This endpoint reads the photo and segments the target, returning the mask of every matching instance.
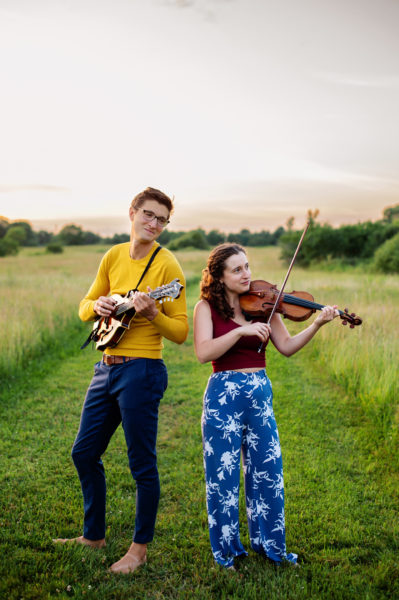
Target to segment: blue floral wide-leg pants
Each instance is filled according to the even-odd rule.
[[[254,550],[276,562],[285,560],[295,563],[298,555],[286,553],[285,533],[283,471],[280,443],[272,405],[272,387],[264,369],[255,373],[245,373],[234,371],[215,372],[210,376],[204,396],[202,423],[206,492],[210,538],[214,559],[226,568],[233,565],[234,557],[247,554],[240,540],[239,531],[239,502],[240,456],[242,450],[247,515],[251,545]]]

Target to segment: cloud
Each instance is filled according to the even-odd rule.
[[[374,174],[352,171],[328,165],[320,161],[304,158],[292,156],[274,151],[274,154],[268,155],[265,160],[265,168],[258,170],[262,173],[261,180],[282,187],[293,182],[306,182],[310,184],[314,184],[323,183],[331,185],[343,185],[357,189],[369,189],[374,190],[388,187],[394,189],[398,192],[399,188],[399,179],[386,177]],[[251,175],[245,183],[254,182],[258,181],[257,173],[251,173]],[[244,179],[240,180],[244,183]]]
[[[306,160],[298,161],[299,169],[292,178],[301,181],[305,181],[311,183],[324,183],[334,185],[334,184],[351,187],[356,189],[373,190],[384,188],[394,188],[398,192],[399,186],[399,180],[390,178],[382,177],[375,175],[366,175],[361,173],[346,171],[338,168],[334,168],[312,161]]]
[[[163,2],[166,6],[170,6],[179,9],[192,9],[203,17],[207,21],[211,21],[213,22],[217,20],[216,13],[217,9],[223,5],[231,2],[234,0],[163,0]]]
[[[362,76],[353,76],[340,73],[316,73],[316,78],[320,79],[336,85],[343,85],[355,87],[359,87],[399,89],[399,79],[398,75],[372,76],[360,77]]]
[[[201,191],[195,199],[195,203],[189,202],[185,205],[177,206],[172,223],[173,229],[191,229],[197,224],[207,230],[217,228],[226,231],[236,231],[243,227],[247,227],[252,230],[269,229],[284,225],[289,217],[294,216],[299,227],[305,222],[308,209],[319,209],[321,222],[327,221],[334,226],[368,220],[376,220],[381,218],[383,209],[390,205],[397,203],[398,191],[399,187],[384,186],[379,179],[368,178],[360,179],[348,177],[346,181],[330,180],[310,180],[295,178],[282,180],[244,181],[218,186]]]
[[[61,186],[57,186],[46,184],[24,184],[18,185],[8,184],[0,184],[0,193],[10,193],[31,191],[48,192],[58,192],[62,193],[71,191],[69,188]]]

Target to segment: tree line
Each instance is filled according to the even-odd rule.
[[[368,221],[334,228],[330,224],[317,222],[318,211],[308,211],[310,229],[303,242],[296,261],[304,267],[308,267],[316,263],[325,262],[354,265],[363,262],[371,263],[378,271],[399,273],[399,204],[385,209],[382,218],[374,222]],[[236,233],[227,234],[217,229],[207,232],[201,228],[188,231],[173,231],[165,229],[158,239],[161,244],[172,250],[179,250],[189,248],[208,249],[226,241],[240,244],[246,247],[255,246],[279,246],[281,250],[281,258],[286,262],[290,261],[302,232],[295,228],[294,218],[290,217],[284,227],[280,226],[273,232],[265,231],[253,232],[245,228]],[[90,231],[84,231],[78,224],[65,225],[57,235],[43,230],[35,232],[28,221],[11,221],[4,217],[0,217],[0,256],[18,253],[20,246],[44,246],[50,252],[62,252],[64,246],[77,245],[106,244],[112,245],[129,241],[129,234],[116,234],[111,237],[103,237]]]
[[[334,229],[329,223],[319,224],[310,213],[310,230],[304,239],[296,260],[299,265],[306,267],[322,262],[329,262],[333,265],[355,265],[361,263],[369,264],[378,271],[386,272],[399,273],[399,205],[384,210],[383,219],[373,222],[369,221],[358,223],[354,225],[344,225]],[[281,257],[286,263],[290,260],[297,246],[302,231],[291,230],[285,231],[280,238]]]
[[[46,247],[51,252],[62,251],[63,246],[71,246],[101,244],[112,245],[129,241],[130,237],[128,234],[115,234],[110,237],[103,237],[90,231],[85,231],[77,224],[69,224],[63,227],[59,233],[55,234],[42,230],[37,232],[33,230],[31,224],[27,221],[10,221],[4,217],[0,217],[0,256],[11,254],[17,254],[21,246],[33,247],[37,246]],[[275,232],[264,231],[253,233],[247,229],[243,229],[238,233],[227,235],[215,229],[207,232],[201,228],[189,231],[171,231],[166,228],[158,239],[161,244],[175,250],[190,247],[201,249],[207,249],[225,241],[237,242],[243,245],[260,246],[277,245],[280,236],[285,232],[284,227],[278,227]]]

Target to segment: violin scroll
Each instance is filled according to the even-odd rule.
[[[362,320],[359,316],[358,318],[355,313],[350,313],[349,315],[349,311],[348,308],[345,308],[344,311],[339,311],[340,315],[339,315],[342,320],[342,325],[345,325],[349,324],[350,328],[353,328],[362,324]]]

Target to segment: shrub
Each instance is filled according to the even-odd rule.
[[[64,250],[64,248],[62,244],[55,242],[51,242],[53,243],[48,244],[46,248],[47,252],[54,253],[62,253]]]
[[[9,224],[7,233],[14,234],[14,230],[16,230],[16,238],[19,244],[25,246],[38,246],[38,237],[36,232],[32,230],[31,224],[27,221],[14,221]]]
[[[201,249],[208,249],[208,244],[204,230],[198,229],[183,234],[169,243],[168,248],[171,250],[177,250],[190,247]]]
[[[369,221],[352,225],[345,225],[335,229],[328,224],[313,224],[305,237],[297,258],[297,263],[304,267],[328,259],[339,259],[350,264],[354,264],[359,261],[369,259],[374,256],[375,250],[399,232],[399,222],[387,223],[380,221],[373,223]],[[291,259],[301,235],[301,231],[286,231],[279,239],[279,244],[281,248],[281,258],[288,264]]]
[[[231,243],[236,243],[245,246],[249,245],[249,243],[251,236],[251,232],[246,228],[240,230],[240,232],[236,233],[230,233],[227,237],[227,241]]]
[[[9,239],[14,241],[19,245],[23,244],[25,242],[26,238],[26,231],[24,227],[17,225],[13,225],[8,228],[8,229],[3,239]]]
[[[3,217],[0,216],[0,238],[3,238],[5,235],[8,229],[9,225],[9,221],[7,218]]]
[[[62,243],[66,245],[82,245],[84,242],[84,233],[81,227],[74,224],[70,224],[63,227],[59,233],[58,236]]]
[[[20,247],[18,241],[10,236],[6,236],[0,239],[0,258],[9,255],[14,255],[18,254]]]
[[[206,235],[207,241],[211,246],[216,246],[219,244],[224,243],[226,238],[225,234],[216,229],[213,229]]]
[[[376,269],[385,273],[399,273],[399,233],[394,236],[383,243],[376,251],[374,257],[374,264]]]

